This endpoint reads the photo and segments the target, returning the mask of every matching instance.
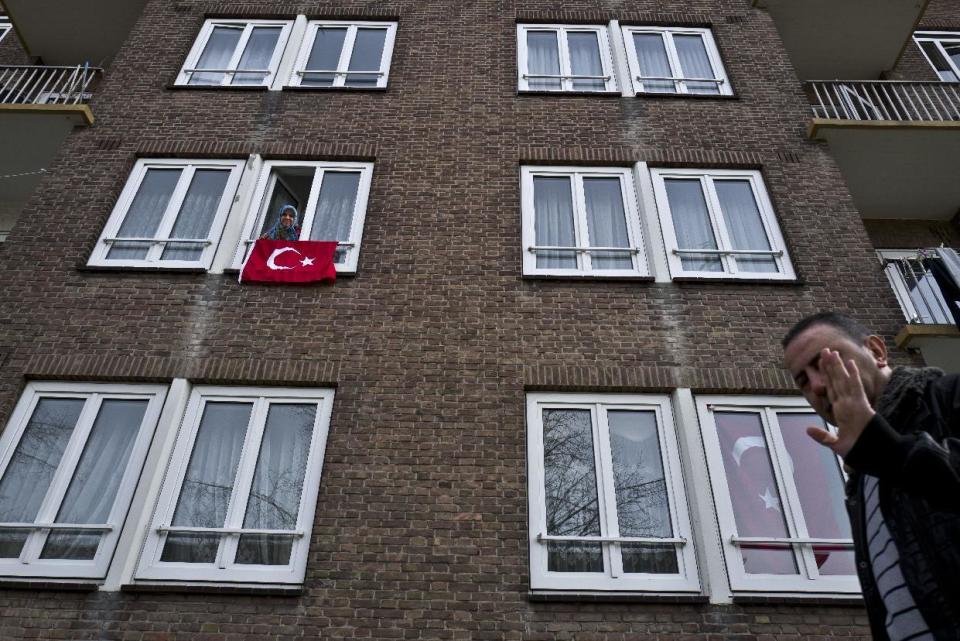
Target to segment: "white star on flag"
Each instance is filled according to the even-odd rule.
[[[314,258],[308,257],[304,257],[302,261],[301,260],[301,265],[304,266],[313,265],[314,263]]]
[[[770,487],[766,487],[763,493],[759,495],[764,504],[765,509],[774,509],[781,512],[780,501],[776,496],[772,494]]]

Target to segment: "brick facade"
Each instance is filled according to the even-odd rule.
[[[525,390],[666,392],[681,386],[708,393],[793,393],[793,384],[780,368],[779,336],[801,315],[823,309],[845,309],[890,338],[904,320],[872,248],[897,243],[899,230],[863,223],[826,145],[807,141],[805,96],[768,14],[738,0],[616,2],[612,0],[420,1],[277,4],[151,0],[90,102],[97,125],[74,131],[26,208],[43,214],[45,233],[21,222],[0,249],[5,285],[0,294],[0,419],[6,421],[27,380],[133,381],[336,386],[336,394],[304,586],[301,594],[282,596],[156,590],[107,592],[0,587],[0,638],[237,641],[298,638],[595,640],[740,638],[761,641],[869,637],[861,607],[784,599],[728,605],[657,602],[532,601],[528,596]],[[85,265],[132,167],[140,156],[245,158],[253,152],[276,158],[374,161],[375,168],[357,274],[328,287],[240,286],[235,275],[92,269]],[[758,168],[762,173],[799,278],[793,283],[668,283],[522,278],[519,166],[524,163],[630,165],[641,160],[653,166]],[[519,95],[516,90],[516,21],[605,22],[711,25],[735,92],[733,100]],[[297,16],[399,20],[388,89],[384,91],[230,91],[169,88],[206,16]],[[931,5],[937,22],[957,17],[944,0]],[[909,46],[900,71],[906,74],[918,52]],[[915,234],[925,242],[938,232],[923,227]]]

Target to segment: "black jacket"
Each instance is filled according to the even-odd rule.
[[[938,370],[897,368],[877,403],[877,413],[847,456],[846,463],[856,471],[849,477],[847,506],[851,521],[859,576],[874,638],[887,641],[884,618],[885,610],[877,590],[868,556],[863,508],[863,473],[878,477],[880,509],[899,553],[902,573],[916,604],[937,640],[960,640],[960,375],[943,376]]]

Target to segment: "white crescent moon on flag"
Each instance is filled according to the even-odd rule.
[[[742,457],[746,451],[752,448],[757,447],[765,449],[766,444],[763,436],[745,436],[737,439],[732,448],[732,456],[739,467]]]
[[[299,255],[301,255],[299,251],[292,247],[283,247],[274,250],[266,262],[267,267],[273,270],[288,270],[293,269],[293,267],[285,266],[280,266],[275,263],[275,259],[285,252],[291,251]]]

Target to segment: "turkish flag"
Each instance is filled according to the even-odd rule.
[[[335,282],[336,277],[334,258],[338,243],[331,241],[293,241],[258,239],[255,243],[240,273],[240,282],[250,281],[255,282],[288,283]]]

